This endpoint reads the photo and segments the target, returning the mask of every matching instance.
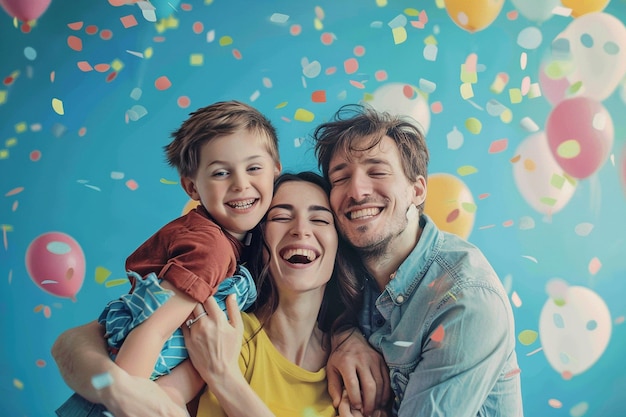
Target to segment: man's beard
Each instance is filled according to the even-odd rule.
[[[381,258],[386,256],[390,249],[392,241],[401,234],[406,226],[406,225],[394,234],[389,234],[381,239],[376,239],[376,241],[360,246],[352,245],[363,261],[376,260],[380,260]],[[357,232],[367,233],[366,229],[365,229],[357,228]]]

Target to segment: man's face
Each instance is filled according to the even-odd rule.
[[[336,215],[339,229],[349,242],[362,252],[377,253],[384,251],[400,237],[407,228],[407,211],[411,204],[419,205],[425,197],[425,181],[422,176],[416,183],[411,183],[404,174],[398,149],[394,141],[385,135],[378,145],[367,151],[354,152],[348,155],[342,151],[338,151],[331,159],[329,166],[329,176],[332,186],[330,199],[332,208]]]

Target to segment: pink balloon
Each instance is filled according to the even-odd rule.
[[[561,101],[566,97],[570,83],[566,76],[557,79],[553,79],[546,74],[544,65],[541,65],[539,72],[539,85],[540,85],[542,94],[550,104],[555,105]]]
[[[588,97],[580,96],[563,100],[554,107],[548,117],[546,124],[546,133],[551,152],[559,165],[566,173],[575,178],[581,179],[586,178],[596,172],[608,158],[614,139],[614,127],[610,114],[600,102]]]
[[[38,19],[47,9],[51,2],[51,0],[0,0],[0,4],[10,16],[15,17],[21,21],[28,22],[28,21]]]
[[[79,244],[69,235],[59,232],[48,232],[39,236],[32,241],[26,252],[26,268],[33,282],[43,290],[59,297],[75,299],[76,295],[82,286],[85,274],[85,260],[83,252]]]

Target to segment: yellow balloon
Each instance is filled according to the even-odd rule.
[[[571,9],[571,16],[575,18],[585,14],[594,12],[598,12],[602,11],[606,7],[610,0],[561,0],[562,5],[566,7]]]
[[[182,211],[182,215],[184,215],[196,207],[200,204],[200,202],[195,200],[190,199],[185,205]]]
[[[472,230],[474,224],[476,207],[472,194],[465,184],[460,179],[453,175],[444,173],[429,174],[427,185],[427,196],[425,202],[424,213],[430,217],[440,230],[456,234],[464,239],[468,238]]]
[[[463,29],[471,33],[477,32],[489,26],[498,16],[503,7],[504,0],[445,0],[445,8],[449,15],[456,24]]]

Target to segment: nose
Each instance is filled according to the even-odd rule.
[[[367,174],[359,170],[355,170],[352,174],[347,180],[346,195],[350,197],[356,201],[360,201],[372,194],[372,184],[371,180]]]
[[[231,176],[232,182],[231,186],[233,190],[238,191],[242,191],[246,189],[250,186],[250,182],[248,177],[246,173],[234,172],[233,172]]]
[[[311,235],[311,230],[309,222],[305,219],[301,218],[296,218],[293,222],[290,232],[292,236],[302,238],[307,237]]]

